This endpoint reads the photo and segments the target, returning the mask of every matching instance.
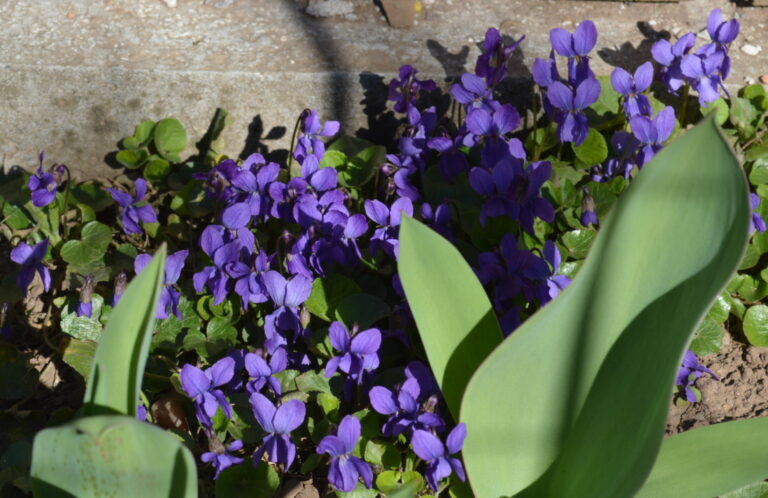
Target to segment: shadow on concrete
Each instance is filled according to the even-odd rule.
[[[469,52],[469,47],[465,45],[455,54],[450,53],[444,46],[435,40],[430,39],[425,42],[430,53],[441,65],[446,75],[445,82],[456,80],[465,72],[467,72],[466,65]]]
[[[363,99],[360,103],[367,120],[366,127],[360,128],[355,132],[356,136],[384,146],[389,150],[394,150],[396,144],[395,137],[397,129],[401,122],[387,106],[388,89],[384,76],[365,71],[358,75],[359,84],[363,89]]]
[[[266,140],[276,140],[284,137],[287,131],[286,127],[282,126],[273,127],[264,135],[265,128],[260,114],[254,117],[248,127],[248,133],[243,148],[238,157],[241,159],[245,159],[253,153],[258,153],[264,156],[267,161],[273,161],[282,164],[287,161],[289,151],[286,149],[277,149],[271,152],[268,147],[264,142]]]
[[[664,39],[669,40],[671,36],[670,32],[663,30],[657,31],[648,23],[643,21],[639,21],[636,26],[644,38],[636,48],[630,42],[625,42],[617,49],[604,48],[597,51],[598,56],[605,62],[610,65],[616,67],[620,67],[630,72],[634,72],[637,67],[647,61],[652,60],[651,51],[653,44],[660,40]]]
[[[299,8],[294,0],[283,0],[284,5],[291,14],[297,27],[303,30],[314,41],[312,48],[317,58],[323,61],[330,71],[327,77],[324,100],[331,103],[332,115],[321,118],[341,121],[342,131],[350,111],[347,100],[351,84],[349,76],[349,69],[340,56],[340,49],[327,27],[321,22],[315,22]]]

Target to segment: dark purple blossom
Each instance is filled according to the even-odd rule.
[[[95,284],[92,276],[86,276],[80,291],[78,307],[77,308],[77,316],[84,316],[90,318],[92,317],[92,296]]]
[[[550,39],[553,49],[561,56],[568,58],[569,78],[570,83],[576,86],[585,80],[595,78],[589,66],[589,59],[588,54],[594,47],[596,43],[598,34],[595,26],[593,22],[589,20],[585,20],[578,25],[573,34],[562,28],[555,28],[550,31]]]
[[[204,371],[190,364],[184,365],[180,373],[181,384],[185,392],[194,400],[197,417],[201,424],[208,429],[212,428],[212,418],[220,407],[228,418],[232,418],[232,409],[222,390],[214,388],[230,383],[234,375],[235,361],[229,357],[223,357]]]
[[[525,154],[521,142],[517,139],[507,140],[506,135],[515,130],[520,125],[520,117],[516,109],[510,105],[505,104],[490,112],[482,108],[471,109],[467,114],[466,125],[468,132],[463,139],[463,145],[470,147],[475,146],[482,140],[481,160],[484,167],[489,169],[509,154],[518,159],[525,159]]]
[[[246,309],[249,303],[260,303],[268,301],[267,291],[263,281],[263,273],[269,270],[270,266],[270,261],[266,251],[260,251],[259,253],[250,255],[251,265],[247,264],[241,261],[233,261],[226,264],[225,267],[227,272],[232,279],[235,279],[234,290],[241,298],[243,309]]]
[[[305,404],[298,400],[290,400],[277,407],[260,393],[254,393],[249,397],[255,418],[264,431],[268,433],[263,439],[262,444],[253,456],[254,467],[260,463],[262,456],[266,453],[270,462],[284,464],[286,471],[295,460],[296,448],[290,437],[290,433],[301,425],[305,419],[306,409]]]
[[[319,138],[323,137],[327,138],[336,135],[340,128],[340,123],[336,121],[327,121],[323,126],[318,116],[317,109],[304,110],[300,118],[301,122],[301,132],[297,140],[296,148],[293,152],[293,157],[302,165],[306,158],[311,155],[319,162],[323,157],[325,153],[325,143]]]
[[[640,114],[649,116],[652,112],[649,100],[642,92],[645,92],[650,86],[653,80],[653,66],[651,62],[646,62],[638,67],[633,76],[623,69],[619,67],[615,68],[611,75],[611,82],[613,87],[616,91],[624,96],[623,102],[625,114],[630,117]]]
[[[669,89],[672,93],[676,93],[685,82],[685,77],[682,72],[680,66],[683,57],[692,49],[695,44],[695,33],[686,33],[672,45],[669,41],[663,39],[658,41],[652,46],[651,51],[654,60],[664,67],[660,74],[661,80]]]
[[[246,384],[246,389],[250,393],[260,392],[262,388],[266,385],[278,396],[282,395],[281,383],[272,375],[284,371],[287,367],[288,362],[287,353],[284,348],[277,348],[273,353],[268,363],[261,355],[254,353],[247,353],[245,356],[245,368],[249,375],[250,379]]]
[[[450,92],[456,101],[469,108],[483,108],[490,112],[501,105],[494,99],[492,89],[487,86],[486,80],[479,76],[468,73],[464,73],[461,78],[459,83],[452,85]]]
[[[382,386],[374,386],[369,393],[369,398],[372,406],[377,413],[390,416],[380,430],[385,437],[395,437],[402,433],[410,434],[417,429],[428,429],[442,430],[444,423],[440,416],[430,411],[423,411],[418,401],[421,394],[421,388],[417,379],[410,377],[394,392]]]
[[[156,318],[161,319],[167,318],[171,312],[179,319],[183,318],[179,308],[180,293],[174,286],[179,278],[189,252],[188,250],[182,250],[169,255],[166,259],[164,274],[164,279],[158,303]],[[134,264],[134,269],[138,275],[151,260],[152,256],[148,254],[141,254],[136,257]]]
[[[543,253],[544,259],[551,267],[550,275],[547,279],[547,292],[546,296],[541,296],[540,301],[542,305],[554,298],[571,283],[571,279],[566,276],[559,273],[562,262],[562,257],[555,243],[548,239],[544,244]]]
[[[587,187],[582,188],[583,196],[581,206],[582,212],[580,219],[582,226],[588,227],[591,225],[598,225],[598,218],[596,213],[594,200],[591,196]]]
[[[380,248],[386,253],[395,259],[397,259],[399,252],[399,245],[398,236],[402,213],[408,216],[413,216],[413,205],[410,199],[406,197],[402,197],[395,201],[389,209],[382,201],[374,200],[366,200],[364,204],[366,215],[380,227],[375,230],[371,240],[371,249],[374,253]]]
[[[719,380],[719,377],[706,367],[700,364],[695,354],[691,351],[687,350],[683,358],[681,366],[677,374],[676,383],[680,388],[684,389],[686,400],[692,403],[698,401],[695,394],[690,387],[694,386],[697,380],[706,373],[712,376],[715,380]]]
[[[478,57],[475,68],[475,73],[486,80],[488,86],[491,88],[495,87],[505,76],[507,63],[513,52],[517,49],[524,39],[524,35],[510,45],[505,44],[500,32],[495,28],[489,28],[486,33],[483,43],[481,56]]]
[[[595,78],[586,78],[573,90],[561,82],[555,81],[549,87],[546,95],[551,106],[557,110],[554,118],[558,125],[559,138],[562,143],[571,142],[578,146],[582,144],[588,135],[588,123],[587,118],[582,111],[597,101],[600,93],[600,84]]]
[[[466,427],[464,423],[460,423],[448,434],[445,445],[432,433],[422,430],[415,430],[411,441],[414,452],[427,463],[426,474],[427,481],[433,491],[437,491],[440,480],[449,476],[453,471],[462,483],[466,478],[462,464],[460,460],[450,456],[461,451],[466,434]]]
[[[415,77],[418,71],[408,64],[401,66],[399,73],[399,78],[395,78],[390,82],[388,98],[395,103],[393,107],[396,112],[403,113],[407,113],[409,108],[413,107],[414,100],[418,98],[421,91],[429,92],[436,89],[436,84],[431,80],[420,80]]]
[[[766,231],[766,224],[761,216],[757,211],[761,201],[760,197],[754,193],[749,194],[750,205],[752,212],[750,220],[750,233],[753,233],[755,230],[762,233]]]
[[[114,201],[118,204],[121,215],[123,230],[126,234],[141,234],[142,230],[138,222],[150,223],[157,222],[157,216],[151,205],[143,203],[146,193],[147,182],[142,178],[135,180],[135,196],[131,197],[128,193],[112,188],[107,189]]]
[[[213,167],[206,173],[194,173],[192,177],[205,182],[207,196],[215,200],[228,202],[237,193],[231,182],[241,170],[233,159],[225,159]]]
[[[221,453],[217,452],[206,452],[201,455],[201,461],[205,463],[209,463],[214,467],[215,471],[214,480],[217,479],[222,471],[228,468],[243,462],[243,458],[235,456],[231,453],[241,450],[243,448],[243,444],[241,440],[235,440],[225,449]]]
[[[38,170],[28,179],[28,187],[31,192],[31,197],[33,205],[37,207],[43,207],[48,205],[55,201],[57,185],[56,179],[52,173],[43,171],[43,164],[44,154],[41,152],[39,156],[40,164]]]
[[[264,283],[268,293],[275,306],[275,310],[265,317],[264,331],[267,341],[265,342],[268,352],[273,353],[277,348],[286,344],[286,338],[279,332],[293,332],[293,338],[297,339],[302,329],[298,307],[305,302],[311,293],[312,285],[312,280],[302,275],[296,275],[287,281],[280,273],[270,270],[263,274]]]
[[[671,106],[667,106],[657,114],[653,119],[645,116],[635,116],[630,119],[630,126],[634,135],[642,145],[638,153],[638,166],[641,167],[649,162],[662,147],[664,142],[670,137],[675,125],[675,115],[674,110]]]
[[[112,301],[112,307],[115,307],[119,301],[127,286],[127,276],[125,272],[120,272],[115,279]]]
[[[27,295],[27,289],[32,282],[36,273],[40,276],[45,292],[49,291],[51,283],[51,278],[49,270],[42,262],[46,254],[48,247],[48,240],[43,240],[32,246],[24,242],[19,243],[10,253],[10,260],[22,266],[16,280],[23,296]]]
[[[680,66],[681,72],[688,80],[693,88],[698,92],[699,102],[702,107],[711,102],[719,98],[718,86],[722,83],[720,73],[725,55],[719,51],[714,51],[706,53],[697,50],[697,53],[685,55],[682,59]]]
[[[205,228],[200,238],[200,245],[203,250],[211,259],[215,266],[206,266],[199,272],[193,275],[193,284],[196,291],[201,292],[206,285],[210,289],[214,297],[214,304],[221,304],[227,296],[231,286],[227,266],[238,261],[241,254],[241,243],[220,226],[211,225]]]
[[[532,234],[534,231],[533,224],[536,217],[548,222],[554,220],[554,210],[549,202],[540,197],[540,190],[542,186],[549,178],[551,174],[551,163],[544,161],[533,163],[524,169],[521,161],[513,160],[504,160],[498,162],[490,173],[482,168],[476,167],[470,171],[469,180],[474,190],[487,197],[481,213],[481,223],[484,224],[486,217],[507,216],[518,221],[525,230]]]
[[[346,415],[340,423],[336,435],[327,435],[318,443],[317,454],[328,453],[331,458],[328,474],[328,481],[341,492],[348,492],[353,490],[356,486],[360,477],[368,489],[372,488],[373,473],[369,464],[352,454],[356,447],[361,435],[361,423],[354,415]]]
[[[326,377],[331,377],[337,370],[341,370],[352,380],[361,384],[364,372],[370,372],[379,367],[378,351],[381,344],[381,333],[379,329],[373,328],[356,333],[350,339],[350,333],[341,322],[333,321],[329,328],[330,341],[333,348],[342,354],[330,359],[326,365],[325,373]]]

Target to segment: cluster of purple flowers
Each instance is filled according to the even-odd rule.
[[[589,53],[594,47],[597,41],[597,31],[593,21],[585,20],[577,26],[573,35],[562,28],[555,28],[550,33],[550,40],[553,48],[548,59],[536,59],[532,68],[532,73],[535,83],[545,92],[543,102],[545,111],[558,123],[558,133],[561,143],[573,142],[577,146],[582,144],[586,138],[589,130],[586,116],[582,111],[597,101],[600,94],[600,85],[589,66]],[[567,58],[567,78],[563,79],[558,72],[555,54]]]
[[[205,368],[186,363],[180,370],[181,385],[194,404],[196,417],[206,436],[218,442],[200,458],[214,468],[216,478],[229,467],[243,463],[246,443],[239,439],[219,444],[213,421],[219,417],[235,419],[231,396],[244,393],[263,436],[251,453],[254,467],[264,460],[289,468],[295,463],[308,408],[304,401],[284,396],[281,380],[286,370],[315,371],[343,381],[344,401],[336,421],[314,450],[329,457],[328,481],[341,492],[352,491],[360,482],[371,488],[374,468],[354,453],[361,437],[361,423],[350,408],[370,407],[382,417],[380,436],[407,445],[424,461],[428,485],[438,493],[441,480],[453,474],[464,481],[464,469],[458,458],[467,430],[463,423],[451,428],[438,385],[428,367],[416,360],[406,364],[401,382],[376,385],[383,343],[394,338],[410,346],[403,329],[413,325],[397,275],[392,275],[398,326],[388,330],[333,320],[327,328],[328,347],[319,354],[317,337],[326,337],[325,327],[314,331],[307,307],[314,281],[339,272],[352,275],[364,265],[388,269],[399,257],[398,235],[403,216],[417,216],[447,238],[454,241],[459,220],[454,219],[454,198],[424,200],[427,169],[436,167],[444,184],[466,186],[478,201],[479,233],[497,218],[513,224],[477,256],[475,272],[490,294],[504,333],[509,335],[529,313],[553,300],[571,281],[563,272],[560,250],[540,226],[555,221],[555,210],[542,191],[553,172],[552,161],[530,161],[518,129],[522,120],[516,108],[497,97],[497,87],[505,76],[507,62],[524,38],[507,42],[496,29],[489,29],[473,73],[464,73],[449,91],[466,116],[459,125],[426,103],[425,95],[438,89],[433,81],[419,79],[415,68],[405,64],[388,88],[394,110],[404,116],[396,152],[387,155],[368,199],[341,186],[336,169],[324,165],[326,142],[339,132],[339,122],[322,122],[314,109],[301,112],[290,171],[256,153],[241,162],[225,158],[206,172],[193,175],[214,205],[215,222],[203,226],[197,241],[203,261],[190,270],[194,291],[211,294],[214,305],[237,301],[244,314],[254,310],[264,329],[256,349],[234,349]],[[585,19],[572,34],[560,27],[550,31],[551,57],[534,61],[532,77],[542,92],[544,111],[556,124],[560,143],[583,144],[590,132],[585,111],[599,98],[601,86],[588,64],[598,38],[595,24]],[[654,80],[654,65],[648,61],[631,73],[617,67],[610,81],[621,96],[628,129],[614,133],[610,141],[615,155],[594,170],[591,180],[604,181],[620,175],[628,179],[635,166],[642,168],[663,146],[677,123],[672,106],[655,113],[646,93]],[[708,29],[712,42],[692,53],[694,38],[690,33],[673,45],[663,40],[653,47],[653,57],[662,67],[657,76],[674,93],[686,84],[698,91],[701,104],[714,100],[729,70],[728,47],[738,33],[737,21],[724,22],[718,9],[709,16]],[[141,177],[135,181],[135,195],[115,188],[107,189],[117,206],[125,235],[142,234],[141,223],[158,222],[158,215],[147,201],[148,183]],[[185,248],[168,256],[156,318],[182,317],[178,283],[191,251]],[[52,277],[43,262],[49,243],[44,240],[33,247],[21,242],[10,255],[21,267],[17,282],[24,292],[37,274],[48,291]],[[28,182],[35,206],[53,203],[63,169],[43,173],[42,164]],[[691,401],[691,386],[706,370],[689,351],[677,380]],[[599,224],[588,186],[579,185],[583,193],[581,223],[586,226]],[[77,314],[90,317],[94,280],[86,276]],[[112,305],[118,303],[128,278],[123,272],[116,279]],[[152,257],[142,253],[135,258],[134,271],[140,273]],[[765,231],[765,221],[755,212],[752,220],[755,230]],[[566,76],[561,78],[555,56],[565,58]],[[756,211],[759,198],[752,194],[752,208]],[[539,248],[531,249],[531,239],[538,239]]]

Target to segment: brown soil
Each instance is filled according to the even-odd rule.
[[[768,349],[746,345],[726,333],[724,337],[722,349],[719,353],[702,357],[699,361],[720,377],[720,382],[707,376],[698,379],[697,386],[702,392],[702,402],[678,406],[673,402],[668,415],[666,433],[670,435],[694,428],[731,420],[754,418],[766,415],[768,408]]]

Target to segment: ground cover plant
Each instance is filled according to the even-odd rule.
[[[651,60],[629,72],[617,67],[609,77],[595,76],[588,63],[599,33],[592,21],[582,21],[574,32],[551,30],[552,55],[534,62],[531,106],[517,110],[499,89],[506,76],[506,62],[524,39],[509,39],[490,28],[475,67],[444,91],[406,64],[389,86],[389,98],[401,124],[392,150],[356,137],[337,136],[340,126],[307,108],[298,117],[288,159],[282,164],[256,153],[239,162],[225,155],[219,136],[229,120],[220,110],[193,157],[181,158],[189,140],[183,125],[173,118],[140,123],[115,156],[127,172],[116,180],[73,182],[66,167],[41,156],[35,173],[6,173],[0,186],[7,253],[0,319],[0,423],[8,428],[0,471],[3,493],[46,495],[54,489],[84,490],[53,471],[58,453],[41,448],[64,447],[68,429],[97,435],[117,419],[132,432],[154,423],[176,437],[166,450],[195,456],[197,491],[171,477],[171,495],[272,496],[283,486],[299,480],[340,496],[502,496],[578,496],[586,489],[603,489],[614,497],[653,492],[692,472],[702,487],[687,486],[688,493],[723,493],[762,478],[759,419],[733,429],[661,442],[660,427],[673,385],[675,403],[698,402],[697,378],[711,374],[696,357],[720,349],[724,324],[758,346],[768,346],[768,275],[765,271],[768,147],[765,139],[768,98],[762,85],[749,85],[730,95],[722,83],[729,75],[728,48],[738,34],[739,24],[714,10],[706,21],[710,41],[697,47],[693,33],[655,43]],[[578,323],[597,323],[624,310],[628,321],[662,294],[629,292],[627,283],[646,277],[652,290],[674,275],[697,290],[676,300],[675,335],[654,335],[651,344],[638,344],[630,323],[604,325],[605,335],[579,339]],[[697,474],[680,453],[704,454],[724,441],[743,441],[723,473]],[[609,432],[584,420],[622,420],[629,416],[644,438],[614,437],[614,447],[602,440]],[[678,255],[668,269],[657,254],[634,254],[634,248],[670,239],[671,235],[683,238],[662,254]],[[66,399],[40,387],[48,369],[61,372]],[[139,359],[121,371],[104,359],[111,349]],[[616,377],[603,360],[628,380],[609,389],[591,389]],[[747,190],[729,148],[733,147],[750,181]],[[137,480],[112,481],[95,472],[118,492]],[[110,399],[114,377],[130,385]],[[604,300],[582,301],[587,284]],[[667,207],[663,220],[647,219],[651,215]],[[701,272],[707,285],[686,280]],[[609,464],[615,474],[589,471]],[[507,407],[502,417],[488,399]],[[691,328],[698,328],[683,358]],[[596,255],[584,262],[594,240]],[[128,423],[126,415],[150,424]],[[699,128],[685,131],[707,114]]]

